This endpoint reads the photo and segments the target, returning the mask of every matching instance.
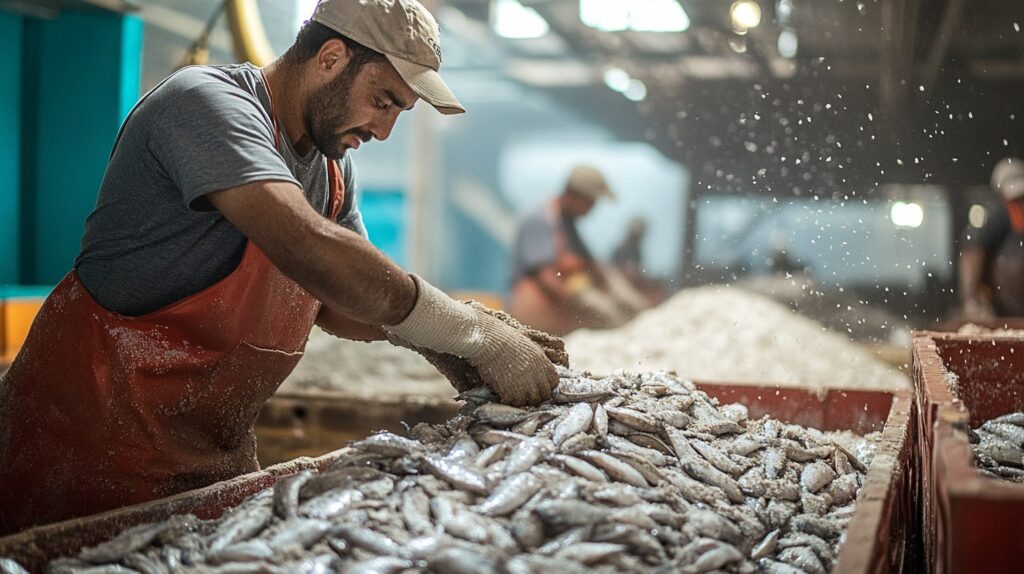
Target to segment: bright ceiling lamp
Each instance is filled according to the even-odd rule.
[[[686,12],[677,0],[631,0],[631,29],[635,31],[650,32],[681,32],[689,28],[690,20]]]
[[[623,93],[626,98],[632,101],[637,102],[643,101],[647,95],[646,85],[642,81],[635,79],[631,79],[627,88]]]
[[[579,0],[579,15],[581,22],[590,27],[603,31],[623,31],[629,28],[630,20],[630,15],[627,3],[623,0]]]
[[[631,79],[627,72],[619,68],[610,68],[604,72],[603,78],[607,86],[614,91],[621,93],[625,92],[630,86]]]
[[[980,204],[973,204],[969,210],[968,215],[968,219],[971,226],[977,228],[981,228],[984,226],[987,219],[987,211],[985,206]]]
[[[898,227],[915,228],[920,227],[923,222],[924,213],[921,205],[911,202],[896,201],[892,205],[890,211],[890,219],[894,225]]]
[[[510,39],[524,39],[537,38],[545,35],[550,30],[547,22],[535,9],[524,6],[517,0],[492,0],[491,9],[492,28],[498,36]]]
[[[753,0],[738,0],[731,5],[730,14],[734,30],[739,33],[746,33],[746,31],[759,25],[761,20],[761,9],[758,3]]]
[[[690,19],[678,0],[579,0],[579,18],[584,24],[601,31],[611,32],[628,30],[644,32],[683,32],[690,26]]]
[[[798,49],[798,38],[795,31],[791,28],[784,28],[779,35],[777,43],[777,49],[780,56],[787,59],[791,59],[796,56]]]

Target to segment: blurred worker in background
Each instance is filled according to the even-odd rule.
[[[991,186],[1002,198],[1003,204],[991,211],[980,229],[968,231],[958,263],[959,273],[959,292],[964,319],[983,323],[1001,317],[1024,317],[1024,161],[1017,158],[1005,158],[996,165],[991,175]]]
[[[517,329],[482,309],[455,301],[424,280],[404,272],[367,241],[356,203],[352,162],[345,152],[373,139],[387,140],[399,115],[421,98],[446,115],[465,111],[438,74],[441,59],[438,28],[432,16],[415,0],[322,0],[288,52],[262,70],[251,65],[199,66],[179,70],[143,97],[125,121],[115,143],[76,265],[45,301],[21,351],[0,384],[0,533],[163,497],[256,470],[254,421],[262,405],[299,361],[314,322],[335,335],[360,340],[391,339],[465,362],[507,403],[524,404],[545,400],[559,378],[542,348]]]
[[[634,289],[645,299],[647,306],[653,306],[658,304],[666,298],[666,287],[659,281],[648,276],[645,269],[642,249],[648,228],[645,218],[637,216],[630,221],[626,235],[621,244],[613,251],[611,263],[615,270],[628,280]]]
[[[605,328],[619,326],[648,304],[620,273],[597,263],[584,243],[576,227],[577,220],[587,215],[598,200],[615,198],[603,175],[593,167],[582,165],[572,169],[562,193],[526,216],[520,224],[511,256],[512,268],[512,282],[509,305],[510,313],[525,324],[556,335],[563,335],[577,328]]]
[[[643,275],[643,267],[642,244],[646,235],[647,227],[646,221],[641,217],[635,217],[630,221],[624,241],[612,252],[612,264],[628,279],[636,285],[640,285]]]

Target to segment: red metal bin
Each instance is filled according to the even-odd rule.
[[[1010,334],[966,335],[931,332],[915,333],[913,352],[915,390],[919,416],[917,432],[920,446],[922,527],[927,567],[932,573],[965,572],[991,573],[1024,571],[1024,485],[985,478],[973,467],[973,456],[965,430],[1000,415],[1024,410],[1024,338]]]
[[[796,389],[734,385],[701,384],[701,388],[724,403],[739,402],[747,405],[751,418],[767,414],[782,420],[826,430],[852,430],[859,433],[882,431],[882,439],[870,468],[834,572],[846,574],[860,574],[908,571],[915,530],[911,525],[915,515],[913,510],[912,439],[911,428],[913,401],[909,393],[897,393],[832,390],[823,395]],[[40,527],[0,540],[0,556],[13,558],[38,571],[48,559],[76,554],[83,547],[96,544],[133,525],[167,518],[173,514],[190,512],[204,518],[216,517],[252,493],[273,484],[282,477],[305,468],[323,468],[344,453],[342,449],[316,459],[302,458],[199,490],[86,518]]]

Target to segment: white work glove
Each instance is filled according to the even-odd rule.
[[[551,390],[559,381],[554,367],[542,348],[519,331],[487,313],[452,299],[416,275],[412,275],[418,289],[417,299],[411,313],[400,324],[384,327],[388,332],[416,346],[465,358],[478,372],[484,383],[498,394],[503,402],[512,405],[537,404],[550,398]]]

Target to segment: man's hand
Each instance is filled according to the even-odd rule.
[[[385,327],[393,335],[413,346],[463,358],[476,371],[482,383],[498,393],[503,402],[514,405],[536,404],[548,399],[552,389],[559,381],[553,364],[544,350],[523,332],[488,312],[481,305],[468,305],[455,301],[425,281],[414,276],[418,289],[416,304],[408,317],[399,324]],[[451,376],[438,366],[446,376]]]
[[[477,368],[470,364],[467,359],[454,355],[416,346],[393,334],[388,334],[387,340],[397,346],[413,350],[422,356],[444,376],[456,390],[462,393],[482,386],[486,386]],[[541,347],[547,357],[553,364],[569,367],[569,357],[565,349],[564,341],[557,337],[522,324],[507,313],[489,308],[475,301],[465,301],[464,304],[495,317],[522,333],[532,341]]]

